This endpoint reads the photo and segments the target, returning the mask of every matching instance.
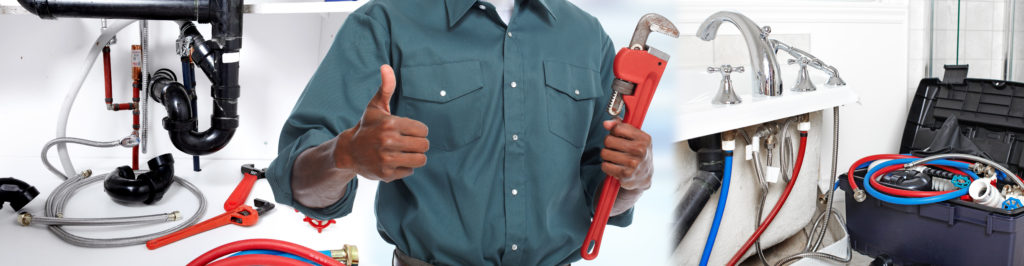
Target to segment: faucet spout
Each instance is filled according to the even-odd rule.
[[[726,11],[720,11],[707,18],[700,26],[696,36],[703,40],[708,41],[715,39],[720,25],[724,22],[730,22],[738,28],[746,42],[750,58],[750,71],[753,76],[753,96],[780,96],[782,92],[782,80],[772,43],[767,40],[771,29],[767,27],[763,29],[747,17],[739,13]]]

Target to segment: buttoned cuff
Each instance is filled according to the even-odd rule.
[[[278,156],[268,167],[266,178],[270,184],[276,202],[291,206],[305,215],[318,220],[328,220],[344,216],[351,213],[357,187],[357,177],[348,183],[344,196],[336,202],[324,208],[309,208],[295,201],[293,197],[291,182],[292,178],[292,168],[297,157],[305,150],[323,143],[335,137],[321,130],[310,130],[296,139],[288,146],[280,148]]]

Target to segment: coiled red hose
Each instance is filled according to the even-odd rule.
[[[210,263],[209,266],[231,266],[254,265],[283,266],[308,266],[308,263],[294,259],[280,256],[263,254],[251,254],[249,255],[243,255],[230,257]]]
[[[746,252],[767,228],[781,209],[797,181],[802,164],[806,149],[807,135],[807,131],[800,131],[800,142],[798,154],[794,165],[792,177],[785,189],[769,214],[764,221],[748,239],[744,244],[740,250],[735,253],[728,263],[729,266],[736,265]]]
[[[318,264],[326,266],[344,266],[346,265],[333,259],[319,252],[300,245],[284,241],[271,239],[250,239],[232,242],[213,249],[201,255],[189,263],[188,266],[192,266],[215,265],[210,263],[219,258],[239,251],[260,249],[261,250],[273,250],[292,254],[312,261]],[[245,256],[236,256],[240,258]]]

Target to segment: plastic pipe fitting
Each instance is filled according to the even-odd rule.
[[[34,187],[18,179],[8,177],[6,178],[0,178],[0,208],[1,210],[4,202],[8,202],[15,211],[18,211],[26,205],[39,194],[38,190]]]
[[[136,176],[130,166],[126,166],[118,167],[115,171],[109,174],[104,182],[104,190],[114,201],[126,203],[137,203],[152,204],[161,200],[164,194],[173,182],[174,172],[173,164],[174,164],[173,156],[169,153],[158,156],[148,161],[149,171]]]
[[[973,198],[974,202],[980,204],[1000,209],[1005,198],[996,187],[990,183],[996,179],[992,178],[983,178],[981,179],[977,179],[971,183],[968,191],[969,195]]]

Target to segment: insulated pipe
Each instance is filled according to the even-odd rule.
[[[60,17],[105,18],[135,19],[174,20],[194,20],[207,23],[214,15],[214,11],[211,7],[211,2],[218,0],[105,0],[101,1],[91,0],[17,0],[21,5],[31,13],[45,19],[53,19]]]

